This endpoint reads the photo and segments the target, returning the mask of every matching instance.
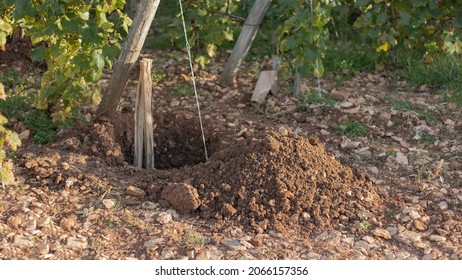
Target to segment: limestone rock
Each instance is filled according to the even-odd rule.
[[[407,230],[401,232],[398,236],[401,240],[409,242],[416,242],[421,240],[421,234],[419,233]]]
[[[19,247],[30,247],[34,246],[34,243],[29,237],[20,235],[15,235],[14,238],[13,245]]]
[[[126,195],[128,195],[136,197],[144,197],[146,194],[147,193],[143,190],[137,187],[132,186],[128,186],[126,190],[125,191]]]
[[[392,238],[390,232],[384,229],[379,228],[375,228],[372,232],[373,235],[379,237],[384,238],[382,239],[390,240]]]
[[[70,237],[67,238],[66,247],[72,250],[82,250],[86,248],[88,243],[87,242],[86,238]]]
[[[166,212],[162,212],[156,217],[156,221],[160,223],[161,224],[166,224],[170,223],[173,219],[171,214]]]
[[[235,251],[245,250],[248,248],[242,244],[241,243],[239,240],[234,240],[234,239],[232,240],[226,240],[221,242],[224,246],[231,250],[237,250]]]

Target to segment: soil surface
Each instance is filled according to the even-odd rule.
[[[136,81],[132,81],[116,115],[59,132],[55,142],[39,147],[26,137],[14,160],[17,183],[0,191],[0,258],[5,259],[462,259],[462,134],[461,108],[446,102],[430,88],[423,87],[411,92],[402,81],[377,73],[340,74],[327,77],[321,82],[324,94],[337,100],[332,106],[319,102],[302,103],[288,92],[292,81],[280,81],[281,93],[267,96],[265,103],[257,106],[249,100],[260,69],[269,68],[270,60],[245,62],[236,82],[227,88],[218,84],[218,74],[225,61],[217,60],[210,71],[196,72],[208,155],[206,160],[185,54],[177,52],[169,54],[146,51],[142,56],[154,58],[156,71],[166,75],[153,87],[155,170],[133,168],[133,97]],[[348,122],[360,123],[366,130],[364,136],[349,134],[343,127]],[[390,96],[398,100],[406,100],[422,109],[409,110],[392,103]],[[316,89],[316,81],[303,80],[303,91]],[[21,133],[25,131],[24,125],[9,123]],[[7,71],[10,61],[1,61],[1,71]],[[89,107],[86,117],[90,121],[95,109]],[[22,73],[30,66],[13,65]],[[108,85],[109,72],[102,81],[103,88]],[[431,122],[426,116],[430,111],[437,120]]]

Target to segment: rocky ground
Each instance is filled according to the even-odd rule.
[[[288,93],[289,81],[281,81],[281,93],[267,97],[265,104],[258,106],[249,102],[258,71],[269,67],[270,61],[246,63],[236,83],[227,89],[219,85],[216,78],[225,61],[217,61],[210,71],[197,72],[201,107],[210,158],[205,160],[187,65],[183,54],[173,53],[169,55],[147,52],[144,56],[153,57],[157,72],[164,74],[154,88],[153,104],[155,124],[156,170],[140,170],[133,167],[133,81],[116,117],[59,132],[55,142],[44,146],[34,145],[24,127],[16,123],[25,143],[15,156],[15,172],[18,182],[0,191],[0,258],[5,259],[462,259],[462,130],[461,109],[454,104],[447,103],[428,86],[410,92],[405,82],[383,74],[369,73],[331,75],[321,81],[325,99],[310,97],[296,99]],[[304,80],[303,91],[316,89],[316,81]],[[91,119],[93,109],[89,108],[86,118]]]

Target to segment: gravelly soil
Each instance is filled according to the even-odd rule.
[[[54,143],[39,148],[26,139],[15,160],[17,184],[0,191],[0,258],[5,259],[348,259],[462,259],[462,189],[462,133],[461,109],[444,101],[428,87],[409,93],[404,83],[376,73],[359,74],[339,85],[326,78],[323,82],[324,91],[339,101],[333,106],[315,103],[301,105],[287,92],[268,97],[264,106],[256,107],[250,103],[250,94],[255,82],[254,63],[247,63],[236,84],[227,89],[217,85],[217,74],[200,71],[197,75],[210,158],[205,160],[193,99],[190,94],[186,63],[154,53],[145,53],[156,58],[166,77],[154,87],[156,170],[138,170],[132,167],[133,123],[132,100],[128,95],[122,105],[124,113],[60,133]],[[410,101],[431,111],[438,119],[430,124],[421,112],[396,108],[386,96]],[[342,121],[356,121],[366,127],[366,137],[340,134]],[[306,80],[303,87],[310,90],[313,81]],[[270,61],[265,61],[259,68],[264,68]],[[281,88],[289,88],[283,80]]]

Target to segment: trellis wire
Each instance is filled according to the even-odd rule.
[[[189,61],[191,71],[191,75],[196,102],[198,113],[199,120],[201,131],[206,160],[208,160],[208,155],[206,142],[204,130],[201,113],[199,101],[196,84],[195,80],[195,76],[192,62],[191,47],[189,43],[184,15],[182,4],[182,0],[179,0],[179,4],[181,13],[181,17],[183,26],[186,45]]]

